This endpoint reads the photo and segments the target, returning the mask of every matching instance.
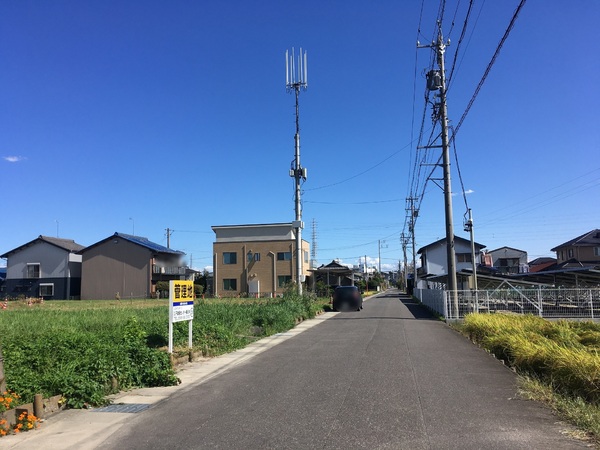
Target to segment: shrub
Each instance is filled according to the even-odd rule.
[[[0,310],[0,343],[3,347],[8,388],[20,395],[23,403],[31,402],[37,392],[47,397],[62,394],[71,408],[105,404],[107,395],[122,389],[134,387],[170,385],[178,382],[165,349],[168,338],[168,305],[159,299],[134,302],[97,301],[93,302],[65,302],[55,301],[14,310]],[[214,300],[198,302],[195,306],[193,328],[194,350],[210,355],[216,355],[242,348],[258,336],[267,335],[291,329],[297,320],[313,317],[322,306],[313,296],[287,292],[283,298],[275,299]],[[185,321],[174,324],[174,344],[176,352],[187,353],[188,325]]]

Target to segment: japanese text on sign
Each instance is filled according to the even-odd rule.
[[[170,282],[170,301],[171,321],[174,322],[189,320],[193,320],[194,298],[194,290],[192,281],[186,281],[174,280]]]

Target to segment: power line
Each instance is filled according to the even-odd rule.
[[[303,192],[306,192],[318,190],[336,186],[361,176],[380,166],[398,154],[411,146],[413,142],[407,144],[399,150],[394,152],[384,159],[372,166],[361,172],[357,174],[347,178],[334,183],[304,190]]]
[[[463,24],[462,30],[456,47],[450,73],[448,77],[448,89],[452,83],[452,79],[457,59],[462,42],[466,33],[468,23],[472,9],[473,4],[473,0],[470,0],[466,15]]]
[[[388,203],[399,202],[405,199],[390,199],[388,200],[369,201],[353,202],[339,202],[317,201],[312,201],[306,200],[305,203],[319,204],[336,205],[360,205],[371,204]]]
[[[455,140],[456,139],[452,140],[453,150],[456,163],[457,171],[459,178],[460,183],[466,210],[467,211],[469,211],[469,208],[467,199],[465,189],[461,172],[457,154],[456,149]]]
[[[519,13],[526,2],[526,0],[522,0],[513,14],[513,16],[506,30],[497,47],[495,52],[484,73],[470,101],[461,118],[453,131],[451,138],[453,140],[455,136],[458,132],[469,111],[473,104],[491,69],[494,64],[497,57],[498,56],[503,45],[513,28]]]

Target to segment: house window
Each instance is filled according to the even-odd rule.
[[[39,287],[39,296],[42,297],[52,297],[54,294],[54,284],[52,283],[41,283]]]
[[[573,254],[573,249],[568,249],[568,257],[571,258],[573,257],[574,253]]]
[[[596,256],[600,256],[600,247],[594,247],[594,255]]]
[[[460,263],[468,263],[472,262],[471,253],[458,253],[456,254],[457,258],[457,262]]]
[[[286,276],[278,276],[278,287],[280,288],[284,287],[292,281],[292,277],[288,275],[284,275]]]
[[[291,252],[278,252],[277,255],[277,260],[280,261],[289,261],[292,259],[292,255]]]
[[[34,264],[27,264],[27,278],[40,278],[40,266],[39,262]]]
[[[308,251],[304,251],[303,254],[304,252],[304,263],[308,263],[309,261],[309,255]]]
[[[249,252],[247,255],[247,262],[249,263],[253,262],[260,261],[260,253],[253,253]]]
[[[223,255],[223,264],[227,265],[230,264],[237,264],[237,253],[235,252],[224,252]]]
[[[260,261],[260,253],[255,253],[254,256],[254,261],[257,262],[255,261]]]
[[[236,291],[237,289],[237,279],[223,279],[223,290],[228,291]]]

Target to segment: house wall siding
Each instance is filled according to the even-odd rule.
[[[83,254],[81,299],[114,299],[117,295],[121,298],[136,297],[148,297],[151,291],[152,265],[152,255],[149,250],[117,236],[93,247],[86,249]]]
[[[68,252],[53,245],[43,242],[39,242],[34,245],[25,248],[10,255],[8,259],[9,263],[7,267],[7,279],[18,279],[27,278],[27,263],[40,263],[40,277],[49,278],[61,278],[65,276],[68,262]]]
[[[442,244],[433,246],[426,249],[426,273],[437,275],[447,274],[447,254],[445,242]],[[464,253],[471,254],[471,247],[459,241],[455,241],[455,254]],[[455,262],[456,270],[460,271],[464,269],[472,269],[472,262]],[[479,257],[476,253],[476,259]]]
[[[588,262],[600,262],[600,257],[594,255],[594,246],[566,246],[557,248],[557,262],[559,263],[567,261],[571,259],[576,259],[577,261]],[[572,250],[573,256],[569,256],[569,250]]]

